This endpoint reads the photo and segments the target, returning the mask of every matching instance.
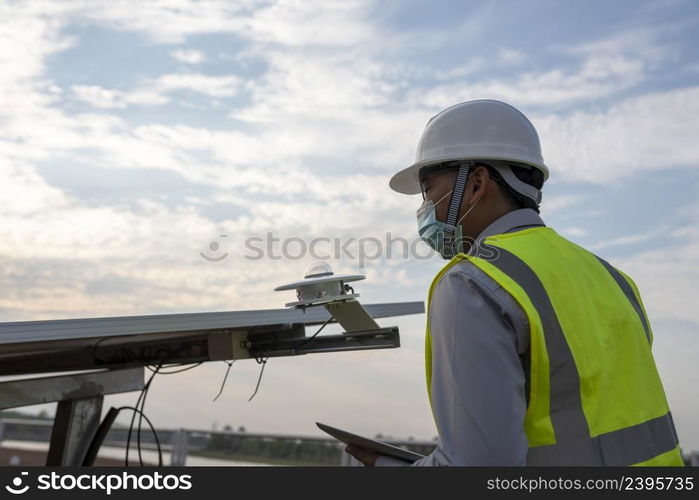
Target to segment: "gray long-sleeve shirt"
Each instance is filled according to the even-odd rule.
[[[524,429],[524,420],[527,404],[528,370],[529,326],[525,313],[508,292],[471,262],[461,261],[450,268],[435,286],[429,309],[433,365],[431,385],[432,402],[439,438],[437,447],[431,454],[409,465],[418,466],[466,465],[526,465],[528,443]],[[520,209],[508,213],[494,221],[481,232],[476,240],[497,234],[521,230],[527,227],[545,225],[538,213],[531,209]],[[408,465],[403,461],[380,455],[375,466]]]

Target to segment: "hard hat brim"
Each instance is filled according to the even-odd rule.
[[[418,178],[418,172],[422,165],[414,164],[398,172],[392,176],[389,182],[389,187],[398,193],[412,195],[421,193],[421,190]]]

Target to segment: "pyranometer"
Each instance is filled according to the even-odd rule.
[[[284,304],[288,307],[300,308],[348,300],[359,296],[347,283],[364,279],[365,275],[335,275],[329,265],[321,260],[311,264],[305,271],[305,279],[277,287],[273,290],[278,291],[296,289],[298,301]]]

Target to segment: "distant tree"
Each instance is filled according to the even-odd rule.
[[[246,432],[246,431],[245,427],[241,425],[240,427],[239,425],[238,432]]]
[[[227,424],[223,426],[223,431],[232,431],[233,429],[231,425],[229,424]]]

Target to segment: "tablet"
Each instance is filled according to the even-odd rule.
[[[411,463],[421,458],[424,458],[424,455],[382,442],[374,440],[351,433],[331,426],[316,422],[316,424],[320,429],[346,444],[355,446],[373,451],[377,453],[399,459]]]

